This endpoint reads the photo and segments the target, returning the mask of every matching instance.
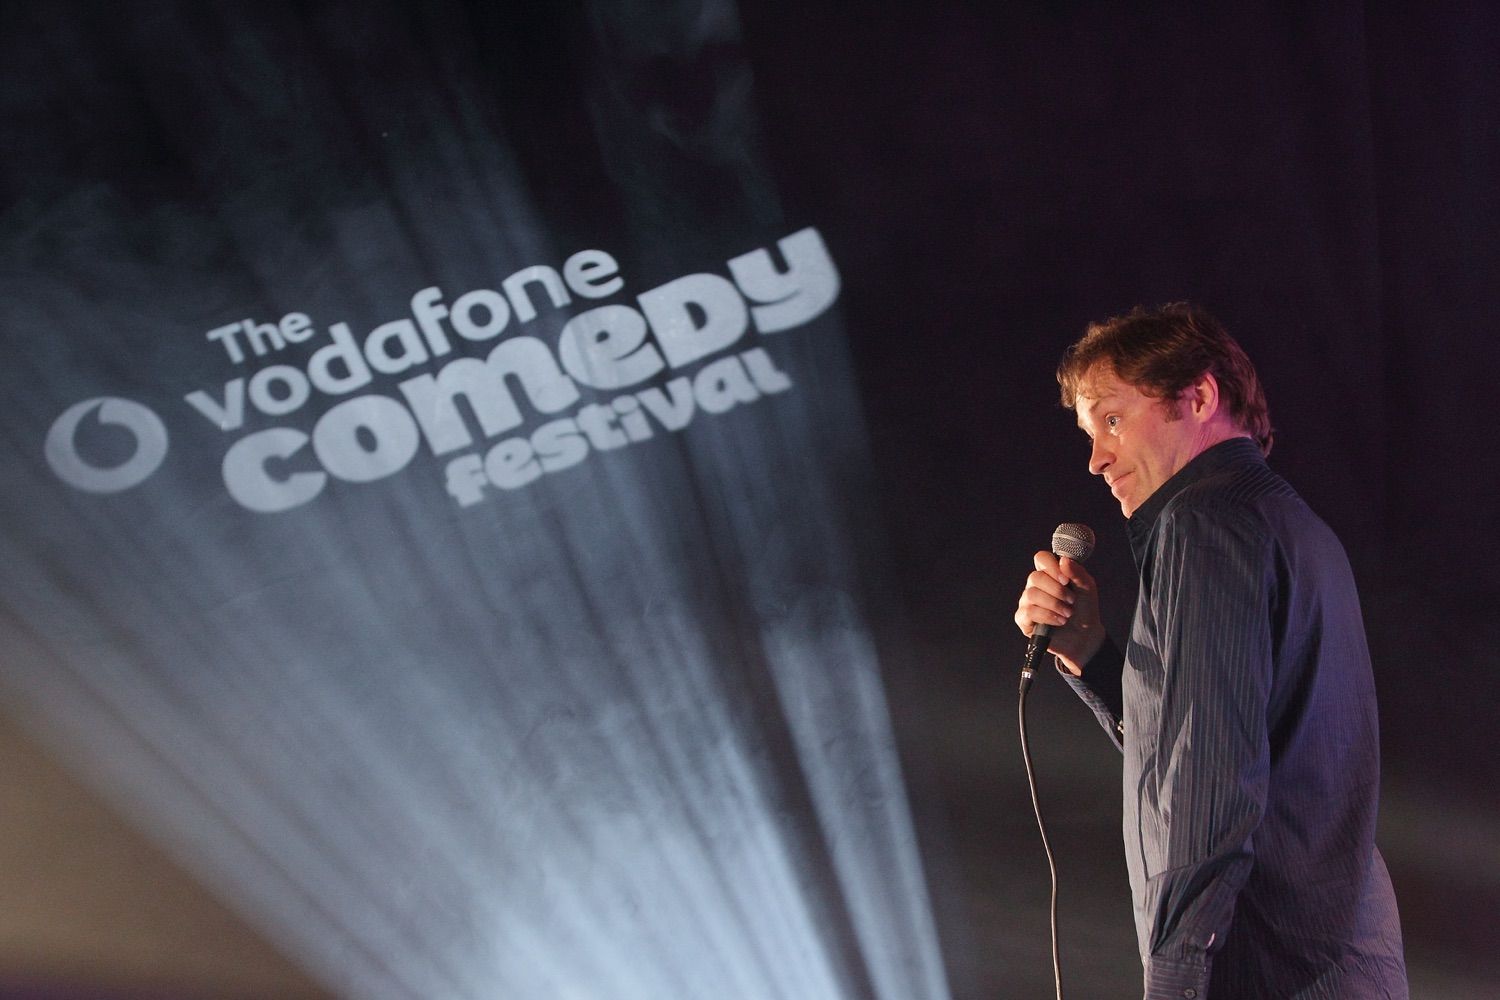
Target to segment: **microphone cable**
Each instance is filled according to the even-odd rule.
[[[1058,883],[1056,864],[1047,834],[1039,801],[1028,737],[1026,717],[1026,700],[1032,675],[1029,669],[1023,671],[1019,685],[1018,716],[1020,743],[1033,808],[1049,868],[1051,889],[1050,898],[1050,918],[1051,950],[1056,996],[1056,1000],[1063,1000],[1063,990],[1057,917]]]

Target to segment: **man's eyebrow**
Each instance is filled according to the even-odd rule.
[[[1099,410],[1104,404],[1117,401],[1119,397],[1114,392],[1098,397],[1078,397],[1078,404],[1074,407],[1076,418],[1082,427],[1082,412],[1086,401],[1090,410]]]
[[[1092,438],[1091,434],[1083,422],[1083,404],[1085,400],[1089,403],[1088,408],[1092,411],[1097,411],[1107,403],[1118,401],[1118,393],[1110,392],[1098,397],[1091,397],[1081,396],[1077,398],[1080,405],[1075,405],[1075,423],[1085,434]]]

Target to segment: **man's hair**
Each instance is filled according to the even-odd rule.
[[[1200,308],[1187,303],[1172,303],[1151,310],[1139,305],[1127,314],[1089,325],[1084,336],[1065,351],[1057,372],[1063,406],[1072,409],[1080,395],[1088,395],[1087,390],[1100,365],[1145,395],[1165,400],[1169,413],[1175,415],[1178,396],[1208,372],[1218,383],[1221,401],[1236,426],[1253,438],[1266,455],[1271,451],[1273,432],[1264,393],[1254,368],[1244,351],[1216,319]]]

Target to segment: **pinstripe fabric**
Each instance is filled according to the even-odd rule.
[[[1380,776],[1375,696],[1358,599],[1346,556],[1336,536],[1265,463],[1255,443],[1239,438],[1206,450],[1160,488],[1127,524],[1140,576],[1140,595],[1125,655],[1110,642],[1071,683],[1124,753],[1124,838],[1147,998],[1347,1000],[1407,998],[1398,915],[1388,875],[1373,842]]]

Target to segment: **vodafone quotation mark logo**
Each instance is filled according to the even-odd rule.
[[[93,493],[113,493],[126,490],[141,483],[157,470],[168,452],[168,434],[165,425],[155,412],[141,404],[117,397],[99,397],[78,403],[70,407],[54,422],[46,438],[44,452],[47,462],[58,477],[76,489]],[[124,428],[134,437],[135,446],[133,454],[120,464],[104,467],[89,462],[79,453],[77,438],[79,427],[96,410],[98,423]]]

